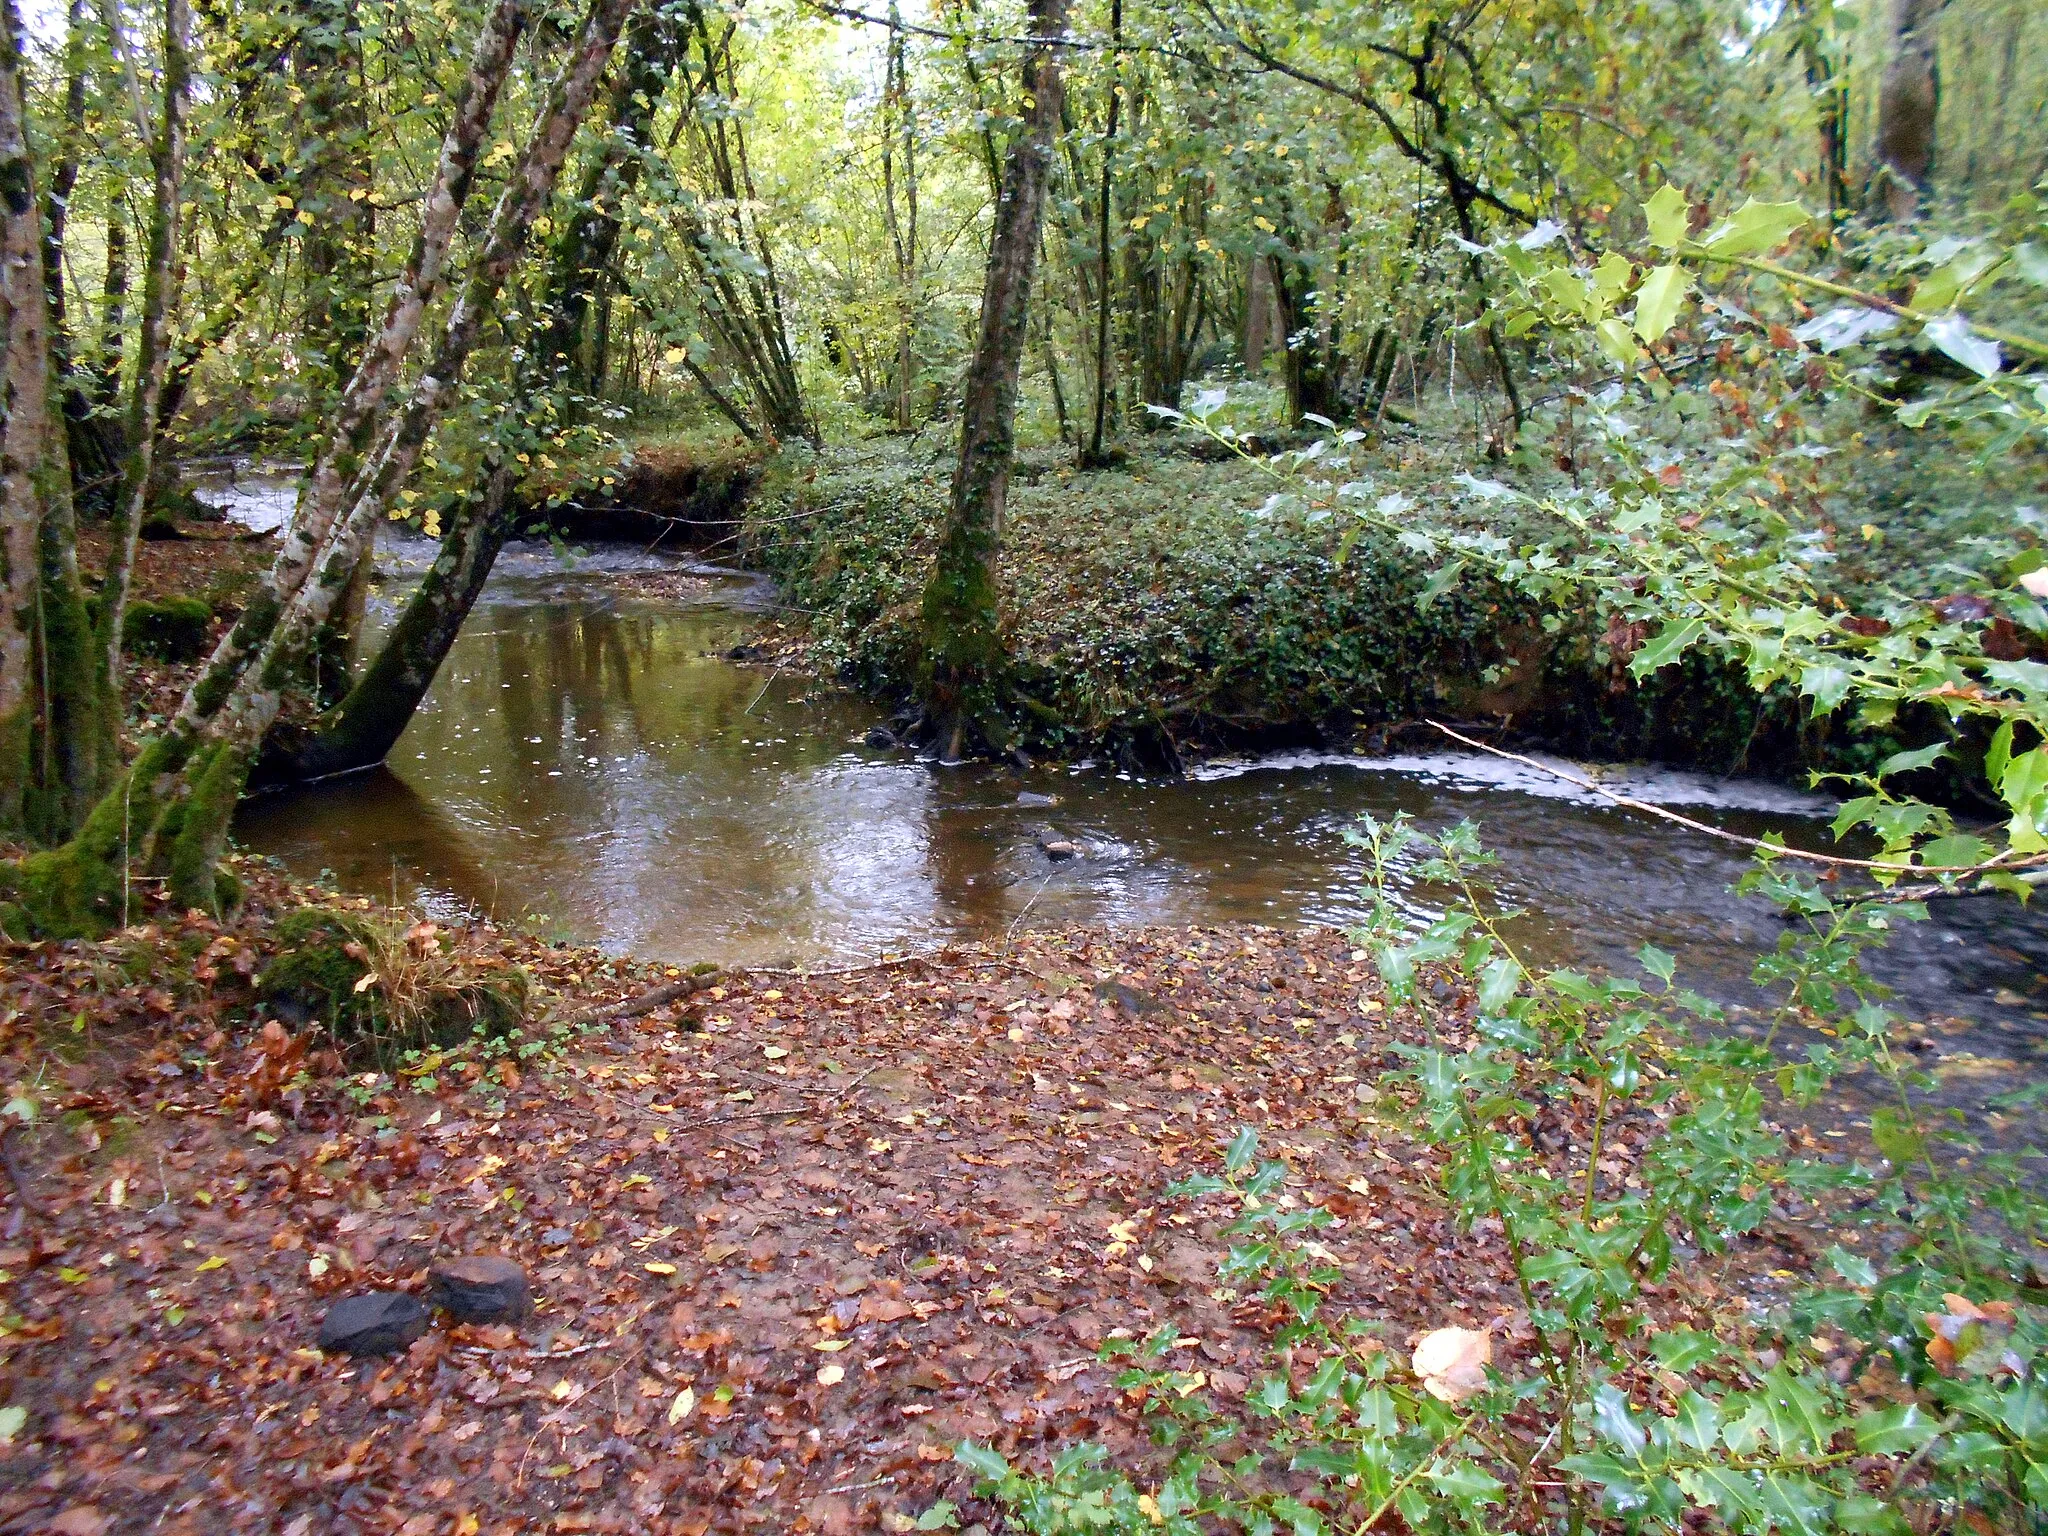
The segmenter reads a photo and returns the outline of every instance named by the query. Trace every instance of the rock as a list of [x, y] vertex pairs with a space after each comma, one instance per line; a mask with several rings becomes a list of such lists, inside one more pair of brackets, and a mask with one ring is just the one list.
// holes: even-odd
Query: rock
[[1062, 862], [1079, 857], [1083, 851], [1081, 845], [1070, 840], [1041, 837], [1038, 842], [1039, 850], [1055, 862]]
[[869, 747], [884, 750], [897, 748], [900, 744], [898, 738], [889, 730], [879, 725], [868, 730], [862, 738], [864, 744]]
[[435, 1303], [447, 1310], [456, 1321], [466, 1323], [513, 1323], [525, 1321], [532, 1313], [531, 1291], [525, 1272], [515, 1263], [500, 1256], [482, 1255], [459, 1258], [432, 1270], [429, 1277]]
[[1021, 791], [1014, 802], [1018, 807], [1031, 808], [1050, 808], [1060, 803], [1059, 796], [1030, 791]]
[[321, 1325], [319, 1345], [322, 1350], [343, 1352], [353, 1355], [381, 1355], [401, 1352], [426, 1332], [430, 1320], [427, 1308], [414, 1296], [401, 1292], [375, 1292], [343, 1298], [331, 1307]]

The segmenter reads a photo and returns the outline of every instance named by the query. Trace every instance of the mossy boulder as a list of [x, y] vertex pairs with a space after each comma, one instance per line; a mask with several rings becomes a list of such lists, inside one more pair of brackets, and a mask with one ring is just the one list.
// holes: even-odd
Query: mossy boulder
[[360, 984], [370, 973], [367, 925], [353, 915], [329, 909], [309, 907], [293, 911], [278, 921], [272, 933], [278, 952], [258, 977], [257, 991], [265, 1006], [285, 1022], [298, 1026], [321, 1023], [339, 1037], [352, 1038], [378, 1032], [380, 998]]
[[175, 596], [159, 600], [138, 601], [129, 606], [123, 618], [123, 644], [129, 652], [172, 662], [197, 660], [207, 649], [208, 634], [214, 615], [211, 605], [196, 597]]

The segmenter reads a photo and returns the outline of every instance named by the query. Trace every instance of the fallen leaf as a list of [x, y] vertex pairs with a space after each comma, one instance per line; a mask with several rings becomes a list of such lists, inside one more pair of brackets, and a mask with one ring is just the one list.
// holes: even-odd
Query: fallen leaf
[[1486, 1367], [1492, 1360], [1491, 1333], [1449, 1326], [1429, 1333], [1417, 1342], [1411, 1361], [1412, 1369], [1428, 1392], [1443, 1402], [1458, 1403], [1486, 1389]]
[[679, 1391], [667, 1413], [667, 1422], [672, 1426], [679, 1423], [692, 1412], [696, 1404], [696, 1396], [692, 1387], [686, 1386]]
[[835, 1386], [845, 1378], [845, 1368], [835, 1362], [821, 1367], [816, 1378], [821, 1386]]

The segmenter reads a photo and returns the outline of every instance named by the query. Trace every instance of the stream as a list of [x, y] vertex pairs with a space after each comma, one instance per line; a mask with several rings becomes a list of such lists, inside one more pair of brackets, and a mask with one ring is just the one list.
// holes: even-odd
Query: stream
[[[309, 877], [451, 917], [473, 912], [614, 952], [687, 963], [831, 965], [1061, 924], [1351, 923], [1365, 913], [1364, 856], [1344, 836], [1360, 814], [1408, 814], [1429, 830], [1472, 818], [1501, 862], [1494, 878], [1528, 953], [1546, 962], [1627, 967], [1645, 941], [1677, 953], [1680, 982], [1733, 1004], [1761, 1002], [1747, 972], [1784, 929], [1768, 907], [1730, 892], [1747, 863], [1740, 848], [1625, 810], [1532, 769], [1465, 752], [1379, 758], [1299, 752], [1207, 764], [1180, 781], [1134, 779], [1098, 765], [939, 767], [863, 740], [881, 718], [873, 705], [814, 679], [724, 659], [776, 596], [765, 578], [616, 545], [569, 557], [546, 545], [509, 545], [426, 702], [384, 768], [244, 803], [235, 826], [239, 843]], [[1942, 1077], [1941, 1098], [1978, 1115], [1995, 1096], [2048, 1077], [2048, 919], [2000, 899], [1939, 902], [1930, 922], [1907, 925], [1871, 968], [1898, 991], [1898, 1010], [1924, 1024], [1921, 1059]], [[1776, 830], [1797, 846], [1826, 847], [1829, 800], [1783, 785], [1655, 769], [1587, 769], [1619, 791], [1752, 836]], [[395, 529], [381, 534], [371, 630], [389, 623], [435, 546]], [[289, 512], [290, 483], [247, 477], [197, 488], [252, 527]]]

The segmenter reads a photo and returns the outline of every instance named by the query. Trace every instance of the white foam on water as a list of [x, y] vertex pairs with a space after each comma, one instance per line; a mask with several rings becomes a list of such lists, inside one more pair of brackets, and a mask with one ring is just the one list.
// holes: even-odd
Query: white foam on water
[[1808, 817], [1830, 816], [1837, 804], [1825, 795], [1753, 778], [1729, 779], [1651, 765], [1597, 765], [1535, 754], [1524, 754], [1557, 772], [1479, 753], [1407, 753], [1376, 757], [1331, 752], [1293, 751], [1250, 758], [1213, 760], [1188, 770], [1190, 778], [1201, 781], [1232, 779], [1253, 773], [1337, 768], [1408, 776], [1445, 787], [1476, 792], [1512, 792], [1584, 805], [1610, 805], [1612, 801], [1572, 778], [1600, 786], [1611, 794], [1658, 805], [1684, 805]]

